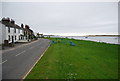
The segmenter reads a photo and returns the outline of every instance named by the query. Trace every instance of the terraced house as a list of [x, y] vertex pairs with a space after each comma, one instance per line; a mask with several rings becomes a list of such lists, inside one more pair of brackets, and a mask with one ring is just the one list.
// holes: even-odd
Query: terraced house
[[9, 18], [3, 18], [0, 22], [0, 33], [1, 31], [0, 36], [1, 34], [0, 38], [1, 36], [0, 40], [0, 44], [6, 44], [18, 42], [27, 42], [32, 40], [34, 36], [33, 32], [28, 25], [25, 25], [25, 28], [23, 24], [20, 25], [22, 26], [20, 26], [16, 24], [15, 25], [15, 21]]

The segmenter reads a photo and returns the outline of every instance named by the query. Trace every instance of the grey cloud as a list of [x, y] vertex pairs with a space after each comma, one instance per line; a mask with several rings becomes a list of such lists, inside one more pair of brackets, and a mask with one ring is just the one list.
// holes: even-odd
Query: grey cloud
[[41, 2], [37, 3], [33, 2], [5, 2], [7, 3], [3, 3], [3, 16], [5, 17], [9, 17], [15, 19], [15, 21], [19, 24], [23, 23], [28, 24], [32, 27], [33, 30], [37, 32], [54, 33], [70, 33], [74, 32], [81, 33], [85, 32], [85, 33], [89, 32], [90, 33], [97, 33], [95, 32], [102, 33], [115, 33], [117, 32], [118, 14], [118, 10], [117, 2], [95, 2], [82, 2], [78, 3], [72, 2], [58, 2], [60, 3], [50, 2], [43, 3]]

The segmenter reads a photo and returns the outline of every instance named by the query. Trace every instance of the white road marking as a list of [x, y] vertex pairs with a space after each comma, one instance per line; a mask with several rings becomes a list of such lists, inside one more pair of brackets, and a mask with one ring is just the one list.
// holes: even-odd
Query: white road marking
[[2, 64], [8, 61], [6, 60], [1, 63], [0, 64]]
[[34, 48], [40, 45], [35, 45], [35, 46], [28, 48], [30, 49]]
[[33, 47], [28, 48], [31, 49], [35, 47]]
[[27, 52], [25, 50], [21, 52], [16, 55], [17, 56], [21, 55], [22, 53]]

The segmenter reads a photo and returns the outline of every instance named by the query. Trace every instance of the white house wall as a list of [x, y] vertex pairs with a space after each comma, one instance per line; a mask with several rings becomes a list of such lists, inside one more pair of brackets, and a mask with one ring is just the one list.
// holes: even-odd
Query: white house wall
[[5, 39], [6, 39], [6, 29], [5, 24], [4, 26], [1, 22], [0, 25], [0, 44], [3, 44]]
[[2, 44], [2, 24], [0, 22], [0, 44]]
[[23, 35], [23, 30], [21, 28], [20, 33], [21, 34]]
[[[9, 27], [5, 26], [4, 24], [0, 23], [0, 44], [4, 44], [4, 41], [7, 40], [8, 40], [8, 43], [12, 43], [12, 35], [14, 38], [14, 42], [16, 42], [20, 40], [26, 40], [27, 40], [25, 36], [24, 35], [24, 30], [19, 28], [19, 30], [17, 27], [16, 30], [16, 34], [14, 31], [14, 27], [10, 27], [10, 34], [8, 31], [8, 29]], [[10, 37], [10, 42], [9, 39], [9, 35]], [[16, 35], [16, 39], [15, 41], [15, 37]], [[20, 30], [20, 33], [19, 31]], [[27, 31], [27, 33], [28, 33], [28, 32]], [[22, 35], [24, 36], [21, 36]], [[19, 40], [19, 38], [20, 38], [20, 39]], [[21, 39], [21, 38], [22, 38], [23, 39]]]
[[[18, 29], [16, 29], [16, 33], [14, 33], [14, 40], [16, 43], [19, 39], [19, 36]], [[16, 39], [15, 41], [15, 37], [16, 35]]]
[[[8, 27], [6, 27], [6, 40], [9, 40], [9, 37], [8, 37], [10, 34], [10, 39], [9, 43], [13, 42], [12, 41], [12, 35], [14, 38], [14, 42], [17, 42], [19, 39], [20, 34], [23, 34], [23, 31], [21, 29], [16, 29], [16, 33], [14, 33], [14, 28], [11, 28], [10, 26], [10, 33], [8, 33]], [[15, 41], [15, 37], [16, 35], [16, 39]], [[20, 33], [19, 31], [20, 30]]]
[[14, 32], [13, 34], [14, 30], [15, 29], [10, 27], [10, 33], [8, 33], [8, 27], [6, 27], [6, 40], [9, 40], [9, 37], [8, 37], [10, 34], [10, 39], [9, 43], [13, 42], [12, 41], [12, 36], [14, 36]]

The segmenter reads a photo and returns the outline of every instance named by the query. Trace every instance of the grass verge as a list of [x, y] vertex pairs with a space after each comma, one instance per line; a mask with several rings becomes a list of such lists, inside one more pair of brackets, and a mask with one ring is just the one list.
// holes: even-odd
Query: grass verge
[[[63, 39], [57, 38], [57, 41], [55, 38], [51, 38], [50, 39], [55, 41], [53, 42], [57, 42], [59, 43], [52, 44], [41, 59], [35, 66], [26, 78], [27, 79], [117, 79], [118, 77], [118, 49], [119, 45], [110, 44], [94, 42], [90, 41], [79, 40], [69, 39]], [[76, 46], [72, 46], [70, 45], [70, 41], [71, 41], [76, 44]]]

